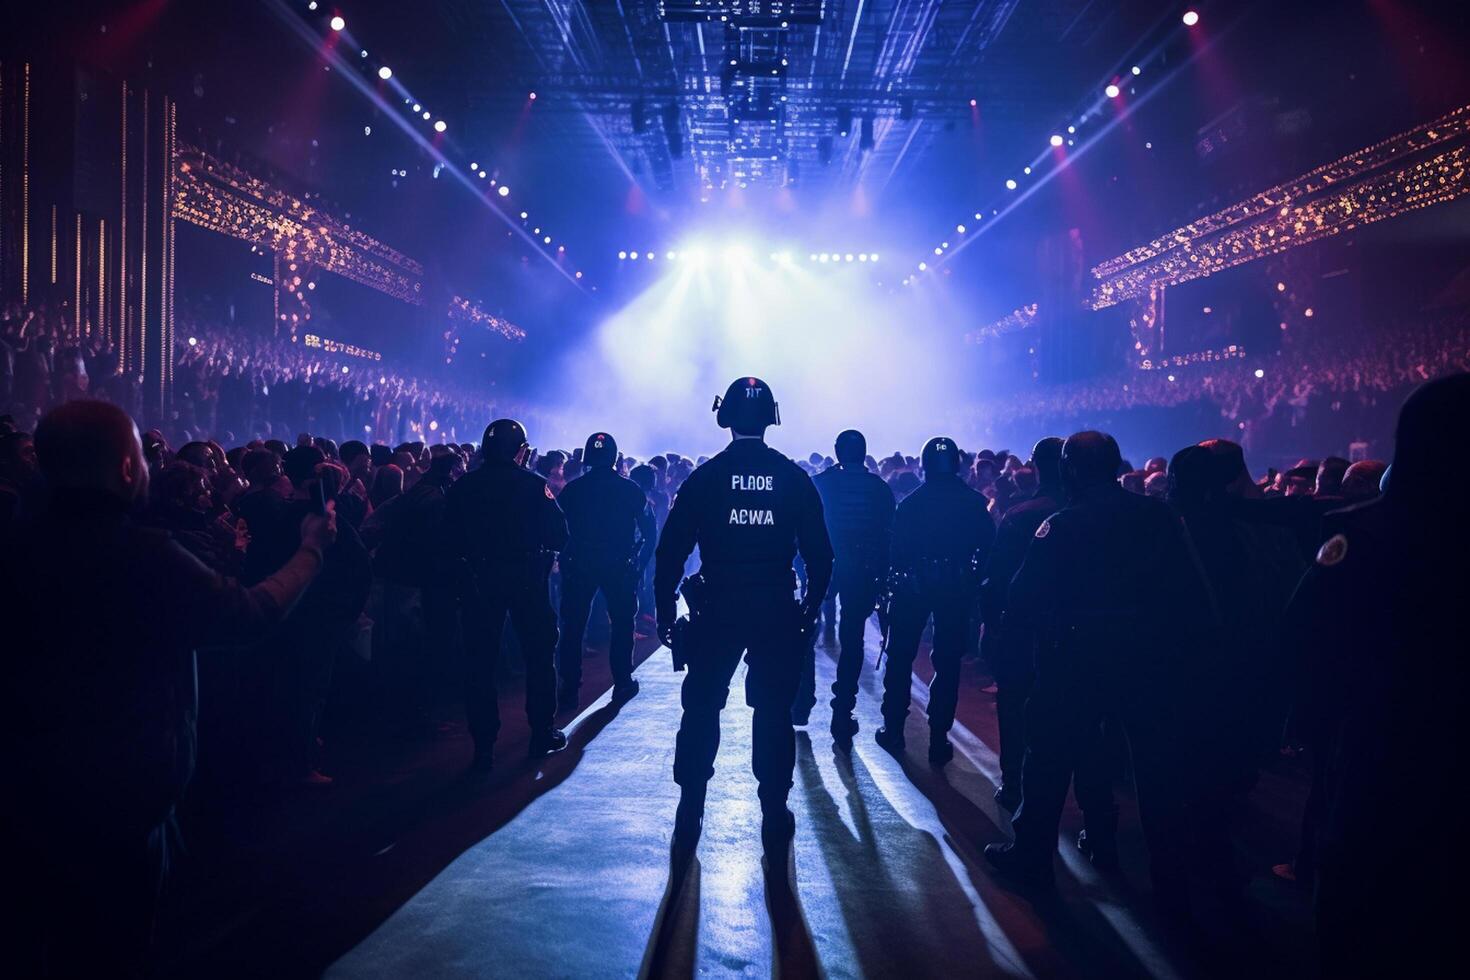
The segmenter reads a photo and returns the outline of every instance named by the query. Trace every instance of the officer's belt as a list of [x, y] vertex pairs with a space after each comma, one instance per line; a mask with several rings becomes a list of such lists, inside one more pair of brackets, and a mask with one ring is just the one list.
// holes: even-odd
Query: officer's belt
[[745, 587], [795, 589], [797, 580], [794, 571], [789, 563], [726, 563], [714, 564], [706, 562], [701, 564], [699, 572], [709, 586], [716, 588]]

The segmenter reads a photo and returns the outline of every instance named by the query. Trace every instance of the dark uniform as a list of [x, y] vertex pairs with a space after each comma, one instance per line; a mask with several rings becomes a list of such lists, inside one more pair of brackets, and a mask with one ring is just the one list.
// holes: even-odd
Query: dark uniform
[[1000, 747], [999, 756], [1002, 784], [996, 798], [1013, 811], [1020, 798], [1022, 761], [1025, 747], [1024, 709], [1034, 681], [1035, 632], [1013, 628], [1007, 631], [1005, 619], [1010, 583], [1021, 566], [1038, 527], [1062, 506], [1061, 488], [1042, 485], [1034, 496], [1008, 509], [998, 528], [986, 569], [983, 589], [985, 629], [982, 651], [994, 677], [997, 689], [996, 708]]
[[496, 672], [507, 614], [516, 632], [525, 662], [526, 707], [534, 752], [557, 740], [552, 723], [555, 712], [556, 680], [553, 660], [558, 637], [556, 615], [550, 603], [548, 578], [554, 554], [568, 542], [567, 522], [544, 478], [518, 465], [519, 451], [510, 458], [491, 455], [493, 433], [487, 429], [484, 464], [452, 485], [446, 495], [443, 529], [447, 549], [467, 566], [465, 641], [469, 661], [466, 700], [469, 727], [476, 744], [477, 764], [486, 765], [500, 726]]
[[837, 465], [817, 475], [813, 481], [823, 502], [828, 531], [835, 554], [832, 595], [840, 601], [839, 652], [836, 678], [832, 686], [833, 732], [846, 735], [857, 728], [850, 715], [855, 708], [859, 677], [864, 656], [864, 627], [874, 610], [887, 572], [895, 508], [894, 494], [885, 481], [864, 469], [862, 450], [855, 453], [857, 462]]
[[[1022, 802], [1013, 820], [1015, 845], [990, 845], [985, 854], [1002, 870], [1049, 878], [1062, 809], [1073, 775], [1096, 748], [1102, 719], [1116, 719], [1125, 729], [1132, 754], [1140, 814], [1151, 853], [1156, 896], [1166, 900], [1182, 897], [1182, 821], [1186, 794], [1181, 790], [1187, 762], [1183, 736], [1188, 732], [1189, 704], [1181, 703], [1191, 658], [1211, 636], [1216, 620], [1212, 599], [1182, 523], [1164, 502], [1124, 491], [1110, 476], [1116, 469], [1117, 448], [1110, 438], [1088, 432], [1093, 450], [1108, 445], [1111, 459], [1098, 467], [1106, 475], [1069, 488], [1069, 504], [1038, 526], [1024, 562], [1010, 587], [1007, 622], [1039, 634], [1035, 687], [1026, 708], [1027, 739]], [[1073, 436], [1064, 453], [1064, 473], [1075, 441]]]
[[1394, 460], [1383, 498], [1332, 515], [1325, 528], [1330, 534], [1287, 608], [1287, 642], [1305, 654], [1296, 721], [1319, 760], [1313, 791], [1319, 802], [1316, 904], [1322, 976], [1424, 976], [1443, 973], [1462, 945], [1464, 880], [1470, 871], [1459, 812], [1464, 793], [1467, 702], [1464, 608], [1470, 585], [1464, 556], [1470, 548], [1470, 526], [1462, 506], [1447, 506], [1447, 493], [1470, 482], [1470, 461], [1445, 434], [1464, 432], [1470, 424], [1470, 375], [1460, 374], [1425, 384], [1408, 398], [1399, 419]]
[[936, 438], [924, 450], [925, 482], [898, 504], [894, 522], [891, 558], [894, 580], [882, 709], [884, 724], [879, 741], [891, 748], [900, 748], [911, 699], [912, 670], [925, 626], [932, 616], [934, 624], [931, 658], [934, 668], [927, 710], [931, 732], [930, 755], [938, 763], [953, 756], [946, 736], [952, 726], [958, 698], [960, 664], [965, 650], [979, 578], [975, 568], [983, 568], [996, 532], [983, 496], [966, 485], [958, 475], [958, 451], [951, 439]]
[[637, 610], [636, 585], [656, 540], [652, 512], [640, 487], [615, 471], [616, 445], [611, 436], [598, 432], [589, 441], [583, 457], [588, 470], [565, 485], [558, 500], [571, 533], [561, 555], [561, 640], [557, 655], [562, 710], [575, 708], [582, 675], [583, 641], [589, 613], [598, 590], [603, 593], [611, 625], [609, 652], [611, 672], [619, 697], [633, 693], [632, 658]]
[[[754, 436], [739, 438], [689, 475], [676, 496], [656, 551], [655, 595], [661, 636], [669, 638], [676, 611], [677, 589], [687, 556], [698, 546], [708, 599], [694, 614], [696, 634], [687, 653], [688, 673], [682, 688], [683, 715], [676, 743], [674, 774], [688, 801], [702, 814], [704, 786], [711, 777], [720, 737], [719, 717], [742, 654], [747, 654], [746, 701], [753, 709], [753, 767], [764, 814], [789, 818], [784, 805], [792, 783], [796, 747], [790, 712], [797, 685], [803, 629], [810, 624], [830, 582], [833, 557], [819, 497], [811, 480], [796, 464]], [[760, 433], [777, 418], [768, 387], [753, 377], [733, 384], [722, 405], [720, 423], [740, 433]], [[805, 602], [796, 601], [793, 562], [799, 549], [810, 577]], [[761, 400], [769, 415], [741, 403], [747, 397]]]

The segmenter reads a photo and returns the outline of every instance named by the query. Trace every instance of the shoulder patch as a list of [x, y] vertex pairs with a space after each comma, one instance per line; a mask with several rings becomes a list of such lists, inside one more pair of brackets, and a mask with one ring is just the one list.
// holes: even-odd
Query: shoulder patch
[[1034, 538], [1041, 539], [1047, 537], [1051, 529], [1051, 521], [1048, 517], [1038, 527], [1035, 533]]
[[1340, 533], [1335, 535], [1322, 545], [1316, 557], [1316, 563], [1324, 567], [1331, 567], [1337, 565], [1345, 558], [1348, 551], [1348, 541], [1345, 535]]
[[555, 497], [548, 484], [543, 484], [543, 491], [547, 499], [554, 501]]

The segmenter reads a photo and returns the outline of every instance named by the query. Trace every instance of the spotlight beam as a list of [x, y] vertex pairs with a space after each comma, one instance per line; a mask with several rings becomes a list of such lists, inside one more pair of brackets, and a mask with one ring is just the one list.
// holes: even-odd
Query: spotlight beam
[[574, 289], [583, 290], [581, 283], [550, 254], [515, 220], [480, 193], [476, 185], [426, 137], [404, 118], [399, 106], [388, 103], [360, 73], [354, 64], [342, 56], [334, 45], [322, 53], [317, 35], [281, 0], [270, 0], [269, 9], [310, 49], [324, 54], [334, 69], [371, 102], [407, 136], [434, 159], [480, 203], [516, 234], [567, 281]]

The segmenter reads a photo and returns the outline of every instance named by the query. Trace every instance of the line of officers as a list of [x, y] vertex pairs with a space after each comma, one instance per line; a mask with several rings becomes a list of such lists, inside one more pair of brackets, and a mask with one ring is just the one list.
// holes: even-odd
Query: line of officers
[[[479, 769], [489, 769], [499, 723], [494, 671], [507, 616], [524, 653], [531, 756], [560, 751], [568, 742], [555, 723], [558, 709], [576, 706], [585, 625], [594, 595], [603, 593], [612, 623], [611, 664], [616, 702], [637, 695], [632, 662], [637, 581], [653, 550], [655, 611], [660, 640], [672, 648], [676, 668], [687, 667], [673, 772], [681, 791], [673, 835], [675, 852], [691, 853], [698, 841], [730, 683], [744, 658], [746, 701], [753, 710], [753, 753], [767, 854], [786, 848], [796, 825], [787, 804], [795, 761], [794, 722], [803, 722], [813, 703], [813, 644], [824, 599], [835, 599], [839, 652], [829, 728], [839, 751], [852, 747], [866, 625], [877, 609], [883, 638], [882, 748], [905, 754], [916, 656], [931, 621], [933, 678], [927, 686], [928, 760], [938, 767], [949, 762], [962, 660], [984, 621], [984, 652], [997, 681], [1003, 781], [996, 800], [1014, 815], [1015, 842], [986, 848], [997, 870], [1030, 881], [1049, 880], [1064, 798], [1073, 783], [1087, 826], [1078, 846], [1099, 866], [1114, 863], [1117, 816], [1103, 734], [1104, 721], [1127, 732], [1157, 892], [1181, 894], [1187, 793], [1173, 688], [1179, 650], [1214, 621], [1211, 598], [1179, 521], [1161, 501], [1128, 493], [1115, 482], [1121, 456], [1112, 438], [1096, 432], [1040, 441], [1032, 452], [1040, 486], [995, 525], [984, 497], [962, 480], [960, 448], [947, 437], [932, 438], [922, 449], [923, 484], [899, 504], [883, 479], [865, 469], [865, 437], [850, 429], [835, 439], [837, 464], [813, 478], [764, 441], [780, 410], [768, 385], [754, 377], [737, 379], [715, 403], [717, 425], [731, 431], [730, 445], [694, 471], [679, 490], [657, 542], [643, 491], [616, 472], [617, 446], [609, 433], [595, 433], [584, 448], [584, 472], [555, 498], [544, 480], [522, 466], [529, 452], [526, 430], [512, 419], [493, 422], [483, 435], [484, 464], [451, 487], [445, 507], [445, 545], [463, 568], [472, 652], [466, 707]], [[562, 569], [561, 648], [547, 581], [556, 552]], [[1135, 639], [1144, 628], [1170, 641], [1140, 646]], [[699, 570], [686, 577], [686, 565], [697, 547]]]

